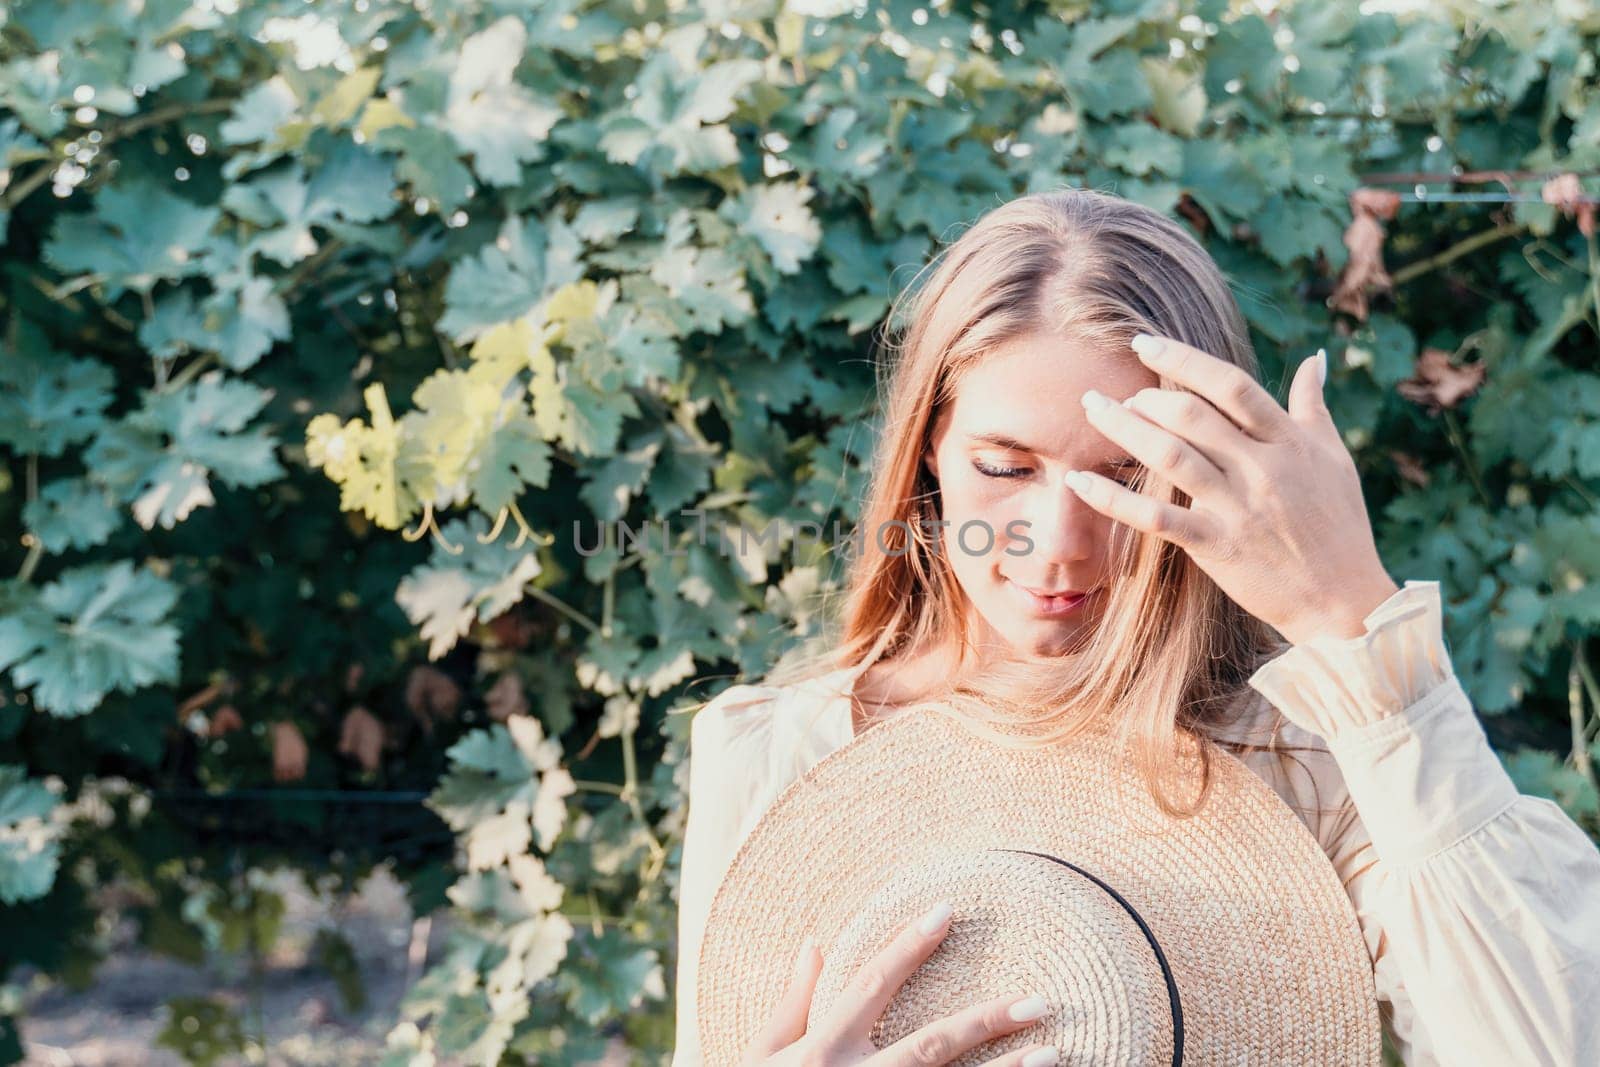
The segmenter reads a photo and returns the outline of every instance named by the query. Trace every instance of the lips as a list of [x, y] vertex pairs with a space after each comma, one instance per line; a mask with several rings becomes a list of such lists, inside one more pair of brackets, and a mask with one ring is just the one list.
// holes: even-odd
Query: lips
[[1051, 591], [1025, 586], [1020, 583], [1012, 582], [1021, 588], [1041, 597], [1070, 598], [1084, 595], [1086, 591], [1070, 590]]
[[1043, 594], [1008, 579], [1007, 584], [1013, 588], [1021, 606], [1032, 615], [1048, 618], [1063, 618], [1077, 610], [1089, 593], [1073, 593], [1063, 596], [1059, 595]]

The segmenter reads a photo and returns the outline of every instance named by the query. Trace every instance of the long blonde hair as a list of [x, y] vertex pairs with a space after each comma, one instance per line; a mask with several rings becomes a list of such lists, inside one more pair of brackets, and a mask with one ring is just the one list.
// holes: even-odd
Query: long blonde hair
[[[1107, 727], [1127, 747], [1157, 806], [1171, 816], [1191, 816], [1202, 806], [1212, 781], [1213, 743], [1234, 750], [1292, 751], [1277, 744], [1276, 728], [1268, 746], [1217, 740], [1209, 732], [1232, 721], [1252, 695], [1245, 682], [1257, 667], [1287, 647], [1267, 626], [1240, 608], [1175, 544], [1132, 530], [1113, 538], [1113, 573], [1102, 617], [1076, 653], [1050, 660], [970, 662], [965, 599], [945, 553], [932, 544], [921, 521], [936, 519], [937, 484], [921, 461], [941, 409], [952, 401], [963, 374], [1003, 343], [1038, 332], [1070, 337], [1090, 348], [1124, 352], [1138, 331], [1174, 337], [1260, 377], [1244, 319], [1215, 261], [1180, 225], [1160, 213], [1111, 194], [1066, 187], [1023, 196], [988, 212], [931, 261], [895, 300], [888, 324], [904, 323], [904, 340], [884, 344], [891, 357], [877, 366], [884, 419], [859, 516], [860, 550], [848, 564], [842, 609], [824, 608], [824, 639], [775, 666], [764, 683], [781, 685], [914, 649], [944, 648], [957, 667], [916, 704], [956, 718], [976, 733], [1002, 744], [1044, 745]], [[1188, 495], [1143, 466], [1130, 484], [1137, 491], [1186, 507]], [[1198, 767], [1199, 791], [1187, 789]], [[1182, 388], [1164, 377], [1162, 388]]]

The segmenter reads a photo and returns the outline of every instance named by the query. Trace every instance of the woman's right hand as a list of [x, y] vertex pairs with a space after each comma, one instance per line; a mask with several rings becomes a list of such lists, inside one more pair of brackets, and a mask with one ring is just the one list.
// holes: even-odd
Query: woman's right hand
[[[977, 1045], [1036, 1023], [1047, 1011], [1043, 998], [1007, 996], [982, 1002], [925, 1025], [880, 1051], [871, 1041], [871, 1030], [910, 975], [933, 953], [949, 929], [950, 904], [942, 903], [919, 919], [907, 924], [887, 946], [860, 968], [840, 995], [833, 1010], [810, 1031], [806, 1030], [812, 996], [821, 967], [822, 955], [811, 944], [801, 951], [795, 974], [768, 1023], [743, 1056], [742, 1067], [823, 1067], [860, 1063], [867, 1067], [932, 1067], [945, 1064]], [[1039, 1045], [1012, 1051], [988, 1061], [986, 1067], [1050, 1067], [1058, 1062], [1059, 1052], [1053, 1046]]]

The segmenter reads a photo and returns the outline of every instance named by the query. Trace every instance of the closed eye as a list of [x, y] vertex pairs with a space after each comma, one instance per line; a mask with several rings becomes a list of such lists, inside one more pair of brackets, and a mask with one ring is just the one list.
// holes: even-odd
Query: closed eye
[[[975, 459], [972, 462], [975, 469], [985, 476], [995, 478], [1014, 478], [1026, 475], [1031, 469], [1027, 467], [993, 467]], [[1140, 467], [1137, 463], [1121, 465], [1115, 473], [1120, 474], [1126, 473], [1126, 477], [1116, 477], [1112, 478], [1120, 485], [1127, 486], [1137, 477]]]
[[978, 460], [973, 460], [973, 466], [980, 473], [988, 477], [1005, 478], [1017, 477], [1028, 472], [1028, 467], [991, 467]]

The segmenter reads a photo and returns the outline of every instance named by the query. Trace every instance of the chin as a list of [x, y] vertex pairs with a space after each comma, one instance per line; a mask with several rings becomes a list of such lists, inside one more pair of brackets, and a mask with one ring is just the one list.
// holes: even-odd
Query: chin
[[1010, 647], [1019, 654], [1039, 658], [1066, 655], [1078, 643], [1079, 627], [1045, 622], [1034, 622], [1023, 627], [1020, 632], [1013, 631], [1005, 634]]

